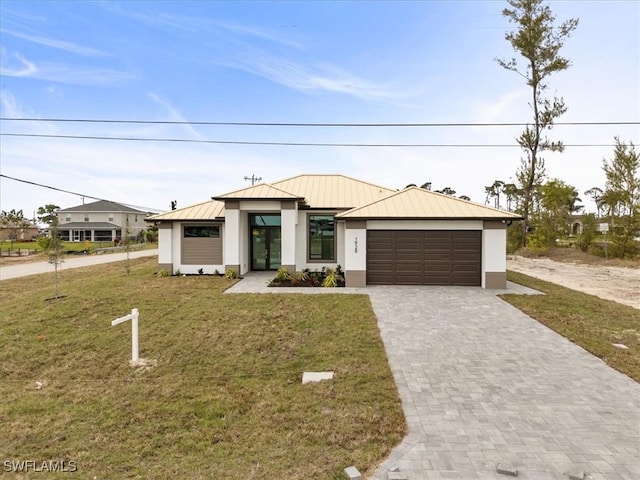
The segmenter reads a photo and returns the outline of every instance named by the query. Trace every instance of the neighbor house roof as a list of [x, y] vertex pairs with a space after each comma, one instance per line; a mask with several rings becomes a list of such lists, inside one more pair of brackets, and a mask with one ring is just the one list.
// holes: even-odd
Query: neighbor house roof
[[106, 230], [121, 229], [121, 227], [112, 223], [106, 222], [70, 222], [68, 223], [61, 223], [56, 227], [60, 230], [73, 229], [102, 229]]
[[144, 220], [149, 221], [163, 221], [186, 220], [212, 220], [224, 217], [224, 202], [215, 200], [211, 200], [209, 201], [159, 214], [148, 217]]
[[146, 212], [114, 202], [103, 200], [97, 201], [73, 207], [57, 210], [57, 212], [119, 212], [144, 214], [148, 213]]
[[337, 218], [360, 218], [389, 219], [408, 218], [415, 219], [419, 218], [440, 219], [521, 219], [520, 215], [505, 211], [416, 187], [411, 187], [388, 195], [384, 198], [337, 215]]

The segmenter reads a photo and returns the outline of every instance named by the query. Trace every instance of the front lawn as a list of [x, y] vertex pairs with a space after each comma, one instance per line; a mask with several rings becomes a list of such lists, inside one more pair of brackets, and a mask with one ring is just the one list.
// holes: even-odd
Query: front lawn
[[[508, 280], [543, 292], [547, 295], [499, 295], [504, 299], [519, 309], [593, 354], [612, 367], [640, 382], [640, 310], [534, 278], [508, 270], [507, 276]], [[626, 345], [628, 349], [616, 348], [613, 343]]]
[[[0, 456], [3, 460], [74, 461], [81, 478], [300, 479], [339, 479], [344, 468], [353, 464], [362, 472], [376, 466], [403, 437], [407, 427], [368, 297], [349, 295], [222, 295], [234, 281], [214, 276], [156, 277], [156, 258], [132, 260], [128, 277], [122, 262], [61, 272], [60, 299], [53, 301], [53, 273], [3, 281], [0, 311], [0, 417], [2, 421]], [[133, 369], [128, 364], [131, 354], [130, 323], [111, 327], [110, 321], [126, 314], [135, 306], [140, 312], [140, 357], [158, 361], [151, 370]], [[334, 380], [304, 385], [300, 383], [303, 371], [335, 371]]]

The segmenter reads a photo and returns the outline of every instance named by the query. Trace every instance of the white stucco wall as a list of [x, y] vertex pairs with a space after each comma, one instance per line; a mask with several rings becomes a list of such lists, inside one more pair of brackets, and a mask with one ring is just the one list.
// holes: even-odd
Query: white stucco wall
[[281, 215], [281, 265], [294, 265], [296, 262], [296, 230], [298, 222], [298, 214], [297, 210], [292, 209], [288, 210], [282, 210]]
[[250, 252], [249, 213], [245, 211], [240, 211], [239, 216], [239, 240], [237, 241], [239, 254], [240, 275], [249, 271], [251, 262]]
[[245, 211], [251, 211], [251, 213], [261, 212], [265, 212], [280, 213], [281, 207], [281, 201], [263, 201], [247, 200], [243, 200], [239, 202], [240, 210]]
[[345, 271], [366, 271], [366, 242], [367, 238], [366, 229], [345, 229], [345, 241], [343, 242], [345, 254], [345, 258], [343, 266]]
[[165, 228], [158, 228], [158, 264], [173, 264], [172, 245], [173, 241], [172, 236], [173, 228], [169, 229]]
[[485, 287], [485, 272], [506, 272], [506, 238], [507, 240], [506, 230], [500, 229], [488, 229], [483, 231], [482, 238], [483, 252], [482, 263], [482, 286]]
[[228, 209], [225, 212], [225, 227], [223, 239], [223, 261], [225, 265], [241, 265], [240, 252], [241, 243], [240, 228], [240, 210]]

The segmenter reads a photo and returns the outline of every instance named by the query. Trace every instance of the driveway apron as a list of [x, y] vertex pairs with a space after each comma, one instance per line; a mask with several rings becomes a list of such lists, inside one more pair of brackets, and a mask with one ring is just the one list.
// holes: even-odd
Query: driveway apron
[[518, 470], [518, 478], [539, 480], [577, 478], [597, 480], [631, 480], [640, 478], [640, 385], [495, 296], [495, 292], [473, 287], [367, 287], [409, 427], [409, 434], [370, 478], [380, 480], [393, 478], [420, 479], [506, 479], [509, 471]]

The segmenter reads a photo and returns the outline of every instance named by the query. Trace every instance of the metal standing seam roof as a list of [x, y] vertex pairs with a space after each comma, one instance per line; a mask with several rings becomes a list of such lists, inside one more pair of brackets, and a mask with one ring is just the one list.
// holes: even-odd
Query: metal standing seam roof
[[520, 215], [442, 194], [417, 187], [409, 187], [377, 201], [350, 210], [337, 215], [336, 218], [362, 218], [391, 219], [408, 218], [415, 219], [419, 218], [440, 219], [522, 219]]
[[190, 206], [155, 215], [146, 218], [145, 221], [165, 221], [188, 220], [212, 220], [224, 218], [224, 202], [215, 200], [209, 200], [211, 201], [204, 202]]
[[293, 193], [305, 198], [307, 204], [310, 208], [325, 209], [349, 209], [370, 203], [389, 195], [393, 190], [350, 177], [337, 174], [304, 174], [272, 183], [274, 187]]
[[216, 200], [226, 200], [257, 199], [266, 200], [270, 199], [275, 200], [289, 199], [294, 200], [302, 200], [304, 196], [294, 194], [277, 187], [271, 184], [264, 183], [249, 187], [218, 196], [211, 197]]

